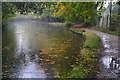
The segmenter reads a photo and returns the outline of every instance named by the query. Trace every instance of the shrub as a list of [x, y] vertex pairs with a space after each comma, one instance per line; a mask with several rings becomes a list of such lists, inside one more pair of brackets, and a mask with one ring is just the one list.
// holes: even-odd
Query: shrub
[[65, 25], [67, 27], [72, 27], [74, 25], [70, 22], [66, 22]]

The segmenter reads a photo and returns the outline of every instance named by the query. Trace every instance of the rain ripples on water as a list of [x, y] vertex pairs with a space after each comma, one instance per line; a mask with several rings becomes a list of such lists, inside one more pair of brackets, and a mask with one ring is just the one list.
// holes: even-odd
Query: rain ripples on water
[[79, 55], [80, 47], [82, 46], [83, 40], [84, 38], [81, 36], [77, 36], [72, 33], [70, 33], [67, 29], [62, 26], [54, 26], [47, 23], [42, 23], [35, 21], [26, 20], [22, 21], [18, 20], [11, 21], [8, 27], [4, 32], [3, 30], [3, 77], [22, 78], [44, 78], [49, 77], [47, 78], [59, 77], [65, 74], [65, 72], [69, 72], [71, 69], [71, 65], [76, 65], [76, 58], [78, 58], [80, 57], [76, 55]]

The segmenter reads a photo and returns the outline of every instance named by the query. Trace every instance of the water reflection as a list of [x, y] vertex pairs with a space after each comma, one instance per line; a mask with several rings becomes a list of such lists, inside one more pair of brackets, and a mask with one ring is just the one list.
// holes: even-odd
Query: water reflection
[[120, 63], [119, 48], [118, 44], [120, 43], [118, 43], [119, 39], [118, 38], [120, 37], [112, 35], [104, 33], [99, 31], [93, 30], [87, 30], [86, 28], [86, 32], [87, 31], [93, 32], [101, 38], [103, 45], [104, 48], [102, 52], [101, 50], [100, 66], [99, 64], [100, 68], [100, 73], [98, 75], [99, 78], [114, 78], [119, 79], [120, 75], [119, 76], [120, 72]]
[[45, 76], [44, 71], [39, 67], [41, 66], [39, 66], [34, 62], [29, 62], [24, 65], [23, 63], [22, 68], [18, 77], [19, 78], [45, 78]]
[[105, 52], [108, 53], [118, 53], [118, 50], [112, 49], [106, 49]]
[[110, 68], [110, 64], [112, 60], [112, 57], [110, 56], [106, 56], [102, 57], [102, 59], [103, 63], [106, 68]]
[[[111, 35], [107, 34], [109, 35], [105, 34], [104, 34], [101, 39], [102, 39], [103, 45], [105, 49], [103, 52], [102, 56], [103, 54], [103, 57], [101, 59], [102, 63], [102, 67], [103, 67], [101, 71], [102, 71], [102, 77], [105, 76], [103, 77], [112, 78], [117, 78], [120, 76], [117, 74], [120, 74], [120, 62], [118, 54], [119, 53], [118, 50], [118, 38], [115, 36], [112, 37]], [[114, 40], [112, 43], [111, 39], [112, 38], [114, 38], [112, 40]]]
[[106, 35], [103, 35], [103, 39], [102, 37], [103, 43], [105, 48], [110, 48], [110, 44], [108, 42], [110, 37]]
[[[18, 21], [14, 20], [14, 22], [12, 22], [14, 27], [10, 29], [14, 29], [13, 34], [15, 36], [14, 40], [10, 40], [12, 41], [10, 42], [12, 46], [16, 47], [15, 48], [7, 46], [8, 44], [4, 46], [4, 47], [6, 46], [10, 49], [12, 49], [14, 50], [10, 52], [10, 51], [3, 50], [3, 67], [3, 77], [23, 78], [42, 78], [49, 77], [47, 78], [59, 77], [62, 75], [66, 74], [66, 72], [68, 72], [72, 69], [71, 65], [76, 65], [76, 58], [80, 58], [79, 57], [80, 46], [82, 46], [83, 38], [82, 36], [76, 36], [68, 31], [67, 30], [67, 29], [60, 25], [61, 26], [55, 25], [57, 26], [46, 23], [40, 23], [40, 22], [25, 20], [27, 21]], [[12, 44], [15, 40], [16, 41], [16, 45], [14, 45]], [[4, 42], [7, 41], [7, 39], [5, 39]], [[9, 33], [9, 32], [10, 31], [6, 32]], [[8, 39], [10, 38], [8, 37], [7, 37]], [[11, 27], [10, 25], [9, 27]], [[6, 37], [5, 35], [4, 37]], [[12, 53], [12, 57], [11, 55]]]

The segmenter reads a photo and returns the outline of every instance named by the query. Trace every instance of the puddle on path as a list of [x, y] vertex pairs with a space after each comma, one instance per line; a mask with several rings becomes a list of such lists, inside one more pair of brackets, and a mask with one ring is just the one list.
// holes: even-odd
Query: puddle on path
[[120, 58], [119, 53], [118, 49], [119, 51], [118, 44], [118, 36], [116, 36], [108, 34], [98, 31], [90, 29], [85, 29], [86, 31], [95, 33], [95, 34], [101, 38], [103, 44], [103, 48], [104, 48], [102, 52], [101, 50], [101, 55], [102, 57], [100, 59], [100, 66], [99, 64], [100, 69], [100, 73], [98, 75], [99, 78], [115, 78], [120, 79]]

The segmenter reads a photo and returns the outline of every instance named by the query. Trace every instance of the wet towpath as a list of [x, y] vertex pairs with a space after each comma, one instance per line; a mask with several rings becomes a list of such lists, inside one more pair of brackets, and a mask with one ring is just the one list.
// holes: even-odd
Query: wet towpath
[[94, 33], [101, 38], [102, 43], [103, 47], [102, 51], [100, 53], [101, 57], [100, 55], [99, 63], [99, 67], [100, 71], [98, 75], [99, 78], [115, 78], [120, 79], [120, 60], [119, 45], [119, 40], [120, 38], [118, 36], [112, 35], [102, 32], [98, 31], [94, 29], [87, 28], [83, 28], [84, 30], [88, 32], [92, 32]]

